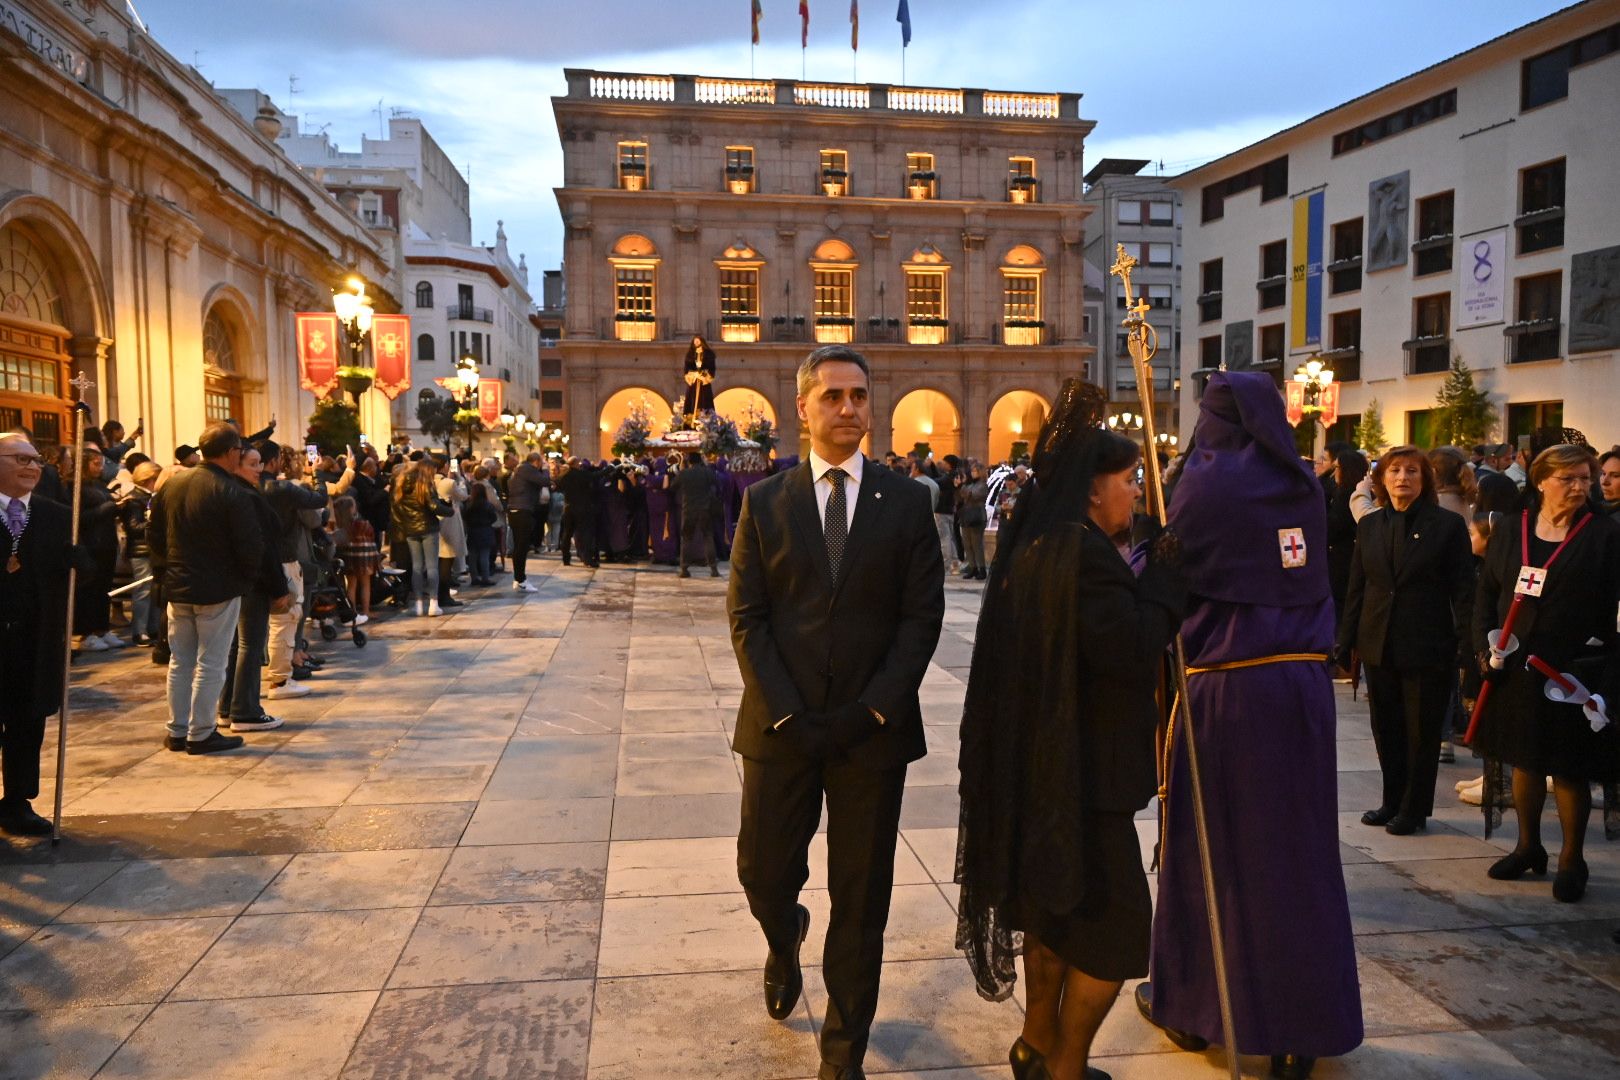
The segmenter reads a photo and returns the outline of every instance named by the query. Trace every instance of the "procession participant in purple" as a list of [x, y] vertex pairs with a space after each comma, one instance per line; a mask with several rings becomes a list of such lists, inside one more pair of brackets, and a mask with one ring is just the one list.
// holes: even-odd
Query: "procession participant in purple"
[[729, 561], [736, 518], [733, 508], [733, 501], [737, 496], [729, 461], [726, 457], [719, 457], [712, 464], [715, 477], [716, 508], [713, 516], [714, 548], [717, 558], [722, 561]]
[[[1325, 508], [1318, 480], [1296, 450], [1280, 394], [1266, 374], [1220, 372], [1211, 376], [1170, 508], [1170, 525], [1182, 539], [1192, 603], [1182, 630], [1189, 669], [1189, 702], [1205, 792], [1218, 794], [1205, 808], [1240, 1053], [1272, 1056], [1273, 1076], [1308, 1077], [1316, 1058], [1346, 1054], [1364, 1035], [1352, 933], [1339, 850], [1334, 698], [1326, 659], [1334, 640], [1333, 606], [1327, 571]], [[1184, 1049], [1201, 1049], [1222, 1034], [1184, 740], [1172, 725], [1165, 750], [1158, 903], [1153, 929], [1151, 982], [1137, 989], [1138, 1008]]]
[[673, 497], [669, 461], [659, 456], [652, 461], [646, 487], [646, 491], [652, 558], [653, 563], [661, 565], [677, 565], [679, 560], [680, 534], [677, 500]]

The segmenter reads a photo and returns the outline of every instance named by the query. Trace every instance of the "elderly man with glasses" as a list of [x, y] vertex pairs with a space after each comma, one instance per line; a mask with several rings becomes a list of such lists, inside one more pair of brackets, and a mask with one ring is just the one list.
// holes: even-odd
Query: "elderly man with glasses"
[[0, 433], [0, 687], [0, 775], [0, 830], [19, 836], [50, 836], [52, 824], [34, 811], [30, 802], [39, 795], [40, 755], [46, 719], [61, 707], [70, 559], [71, 511], [64, 505], [36, 495], [45, 463], [25, 432]]
[[148, 542], [153, 573], [162, 580], [167, 606], [170, 655], [168, 674], [169, 715], [166, 745], [169, 750], [198, 754], [237, 749], [245, 740], [218, 732], [214, 717], [222, 692], [241, 600], [257, 581], [266, 538], [249, 494], [234, 478], [244, 446], [240, 433], [228, 423], [214, 423], [199, 438], [202, 466], [181, 472], [156, 492], [149, 511]]

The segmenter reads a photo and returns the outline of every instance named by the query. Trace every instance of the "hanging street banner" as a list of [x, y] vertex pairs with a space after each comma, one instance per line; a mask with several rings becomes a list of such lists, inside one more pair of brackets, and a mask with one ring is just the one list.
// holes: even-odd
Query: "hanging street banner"
[[1460, 238], [1458, 253], [1458, 279], [1456, 317], [1458, 331], [1506, 322], [1506, 297], [1508, 228], [1502, 227]]
[[1294, 351], [1319, 348], [1321, 340], [1323, 289], [1324, 207], [1325, 191], [1319, 190], [1294, 200], [1291, 279], [1292, 289], [1290, 323], [1290, 348]]
[[478, 403], [478, 410], [481, 420], [488, 426], [492, 427], [498, 424], [504, 406], [504, 381], [495, 379], [481, 379], [477, 387]]
[[[1334, 382], [1320, 388], [1317, 406], [1322, 424], [1326, 427], [1330, 427], [1337, 421], [1339, 413], [1339, 384]], [[1290, 381], [1285, 384], [1286, 415], [1290, 424], [1297, 425], [1305, 418], [1306, 412], [1305, 404], [1306, 384]]]
[[392, 401], [411, 386], [412, 341], [409, 315], [399, 314], [373, 315], [372, 326], [372, 340], [375, 372], [373, 385]]
[[340, 344], [338, 319], [335, 313], [295, 313], [295, 325], [301, 387], [314, 393], [317, 398], [324, 397], [336, 386]]

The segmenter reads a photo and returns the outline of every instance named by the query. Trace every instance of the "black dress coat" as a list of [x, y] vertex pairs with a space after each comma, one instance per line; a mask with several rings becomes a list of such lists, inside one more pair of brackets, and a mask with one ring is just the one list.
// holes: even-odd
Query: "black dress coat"
[[[20, 565], [17, 577], [27, 577], [34, 594], [36, 621], [34, 677], [30, 686], [4, 688], [3, 693], [28, 695], [29, 711], [38, 716], [48, 716], [61, 708], [67, 625], [67, 591], [69, 571], [74, 561], [71, 543], [71, 509], [65, 505], [39, 496], [37, 490], [29, 501], [29, 521], [16, 550]], [[0, 524], [0, 550], [9, 550], [10, 540]], [[81, 554], [78, 560], [82, 569], [89, 566], [88, 556]]]
[[852, 763], [867, 769], [889, 769], [924, 757], [926, 750], [918, 690], [939, 638], [944, 612], [943, 565], [931, 500], [923, 487], [865, 460], [839, 579], [833, 581], [809, 462], [751, 485], [746, 491], [732, 549], [728, 602], [733, 644], [745, 685], [732, 743], [735, 752], [754, 761], [790, 757], [797, 751], [772, 726], [795, 713], [827, 711], [857, 700], [882, 716], [886, 724], [849, 754]]
[[[1474, 593], [1474, 573], [1468, 529], [1461, 516], [1432, 503], [1418, 501], [1405, 516], [1383, 506], [1360, 520], [1338, 632], [1339, 645], [1357, 649], [1365, 663], [1401, 671], [1450, 667], [1458, 662], [1459, 644], [1468, 641]], [[1398, 566], [1394, 556], [1394, 527], [1403, 516], [1409, 533]]]

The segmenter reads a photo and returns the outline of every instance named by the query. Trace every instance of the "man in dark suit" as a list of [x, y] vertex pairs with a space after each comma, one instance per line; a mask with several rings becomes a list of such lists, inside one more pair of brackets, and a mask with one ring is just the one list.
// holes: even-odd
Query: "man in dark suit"
[[745, 685], [732, 748], [745, 759], [738, 875], [770, 949], [763, 976], [767, 1010], [777, 1020], [791, 1014], [802, 988], [798, 951], [809, 930], [809, 912], [796, 900], [808, 876], [807, 851], [827, 799], [829, 883], [833, 913], [823, 956], [829, 1004], [821, 1038], [822, 1080], [858, 1080], [876, 1006], [906, 765], [926, 754], [918, 688], [939, 638], [944, 608], [941, 550], [926, 490], [864, 458], [859, 447], [870, 428], [869, 369], [864, 357], [846, 346], [825, 346], [812, 352], [799, 369], [797, 407], [812, 447], [808, 462], [749, 487], [737, 526], [728, 599], [733, 643]]
[[71, 560], [71, 513], [68, 507], [37, 495], [45, 463], [29, 439], [18, 433], [0, 434], [0, 687], [0, 826], [0, 830], [18, 836], [48, 836], [53, 825], [34, 811], [30, 801], [39, 795], [40, 755], [47, 718], [61, 708], [68, 579]]
[[584, 565], [595, 569], [599, 564], [600, 555], [597, 537], [597, 517], [600, 501], [599, 493], [601, 470], [591, 467], [582, 459], [576, 458], [571, 460], [566, 472], [557, 485], [564, 497], [564, 511], [561, 535], [561, 560], [564, 566], [570, 565], [569, 544], [573, 542]]
[[713, 519], [718, 504], [716, 475], [697, 451], [686, 454], [685, 467], [675, 476], [673, 485], [677, 493], [681, 519], [679, 577], [689, 577], [689, 567], [700, 562], [708, 566], [711, 577], [719, 577], [715, 553]]

